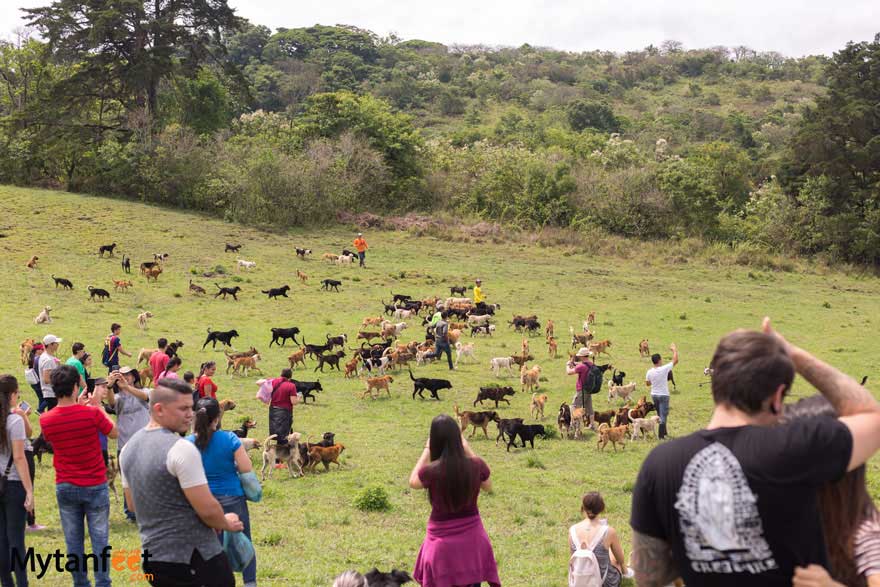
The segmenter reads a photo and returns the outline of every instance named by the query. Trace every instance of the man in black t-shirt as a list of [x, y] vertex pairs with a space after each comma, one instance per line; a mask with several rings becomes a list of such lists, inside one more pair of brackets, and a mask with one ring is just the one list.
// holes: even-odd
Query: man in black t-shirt
[[[851, 378], [789, 343], [770, 328], [769, 319], [764, 320], [764, 333], [740, 330], [723, 337], [712, 358], [714, 413], [706, 429], [656, 447], [644, 462], [633, 492], [631, 523], [633, 530], [633, 562], [639, 587], [662, 587], [681, 576], [689, 587], [713, 586], [790, 587], [795, 568], [816, 565], [828, 568], [828, 559], [817, 506], [816, 489], [864, 463], [880, 446], [880, 407], [868, 391]], [[831, 401], [841, 418], [819, 417], [778, 425], [784, 398], [791, 386], [796, 371]]]

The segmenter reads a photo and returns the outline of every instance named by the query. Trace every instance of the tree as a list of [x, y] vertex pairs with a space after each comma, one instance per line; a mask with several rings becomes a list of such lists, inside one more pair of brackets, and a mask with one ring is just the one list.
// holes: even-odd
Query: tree
[[105, 85], [127, 110], [145, 109], [150, 117], [157, 111], [160, 82], [173, 76], [179, 69], [194, 75], [202, 62], [220, 59], [214, 52], [222, 51], [223, 45], [219, 42], [222, 30], [236, 31], [242, 24], [225, 0], [107, 0], [100, 2], [85, 0], [54, 0], [50, 6], [24, 10], [29, 16], [29, 24], [36, 27], [47, 40], [51, 51], [58, 61], [77, 64], [74, 72], [59, 88], [59, 100], [77, 104], [93, 99], [95, 85]]
[[587, 128], [593, 128], [601, 131], [612, 132], [616, 132], [620, 129], [620, 124], [613, 111], [607, 104], [582, 100], [577, 100], [568, 104], [567, 111], [567, 117], [572, 130], [581, 131]]
[[271, 32], [268, 27], [261, 25], [254, 25], [250, 23], [245, 23], [240, 31], [236, 32], [229, 36], [226, 44], [228, 52], [228, 58], [239, 67], [243, 67], [249, 64], [252, 60], [257, 61], [259, 60], [266, 44], [271, 36]]

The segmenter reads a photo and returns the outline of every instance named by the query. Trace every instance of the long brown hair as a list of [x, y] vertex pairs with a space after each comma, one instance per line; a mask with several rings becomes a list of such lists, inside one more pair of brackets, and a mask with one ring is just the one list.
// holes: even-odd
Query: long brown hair
[[[461, 434], [461, 430], [457, 422], [446, 414], [437, 416], [432, 420], [429, 443], [431, 456], [431, 463], [427, 466], [433, 468], [437, 472], [442, 484], [441, 496], [444, 506], [450, 511], [455, 512], [464, 509], [470, 502], [477, 490], [474, 486], [475, 470], [464, 450]], [[428, 491], [429, 500], [433, 497], [429, 486]]]
[[221, 412], [219, 404], [215, 398], [207, 397], [199, 400], [196, 405], [195, 410], [195, 420], [194, 424], [195, 444], [200, 451], [204, 451], [209, 445], [214, 431], [211, 425], [220, 415]]
[[[867, 583], [866, 578], [858, 573], [854, 557], [854, 541], [856, 533], [863, 522], [876, 514], [877, 510], [868, 492], [866, 484], [866, 469], [863, 465], [846, 474], [838, 481], [826, 484], [820, 488], [817, 494], [820, 513], [833, 578], [849, 587], [866, 587]], [[837, 413], [831, 404], [821, 394], [802, 399], [792, 405], [785, 406], [784, 421], [809, 417], [837, 417]]]
[[3, 414], [0, 418], [0, 452], [11, 451], [11, 448], [6, 427], [6, 421], [10, 414], [11, 406], [11, 398], [12, 394], [18, 391], [18, 383], [16, 377], [10, 374], [2, 374], [0, 377], [0, 414]]

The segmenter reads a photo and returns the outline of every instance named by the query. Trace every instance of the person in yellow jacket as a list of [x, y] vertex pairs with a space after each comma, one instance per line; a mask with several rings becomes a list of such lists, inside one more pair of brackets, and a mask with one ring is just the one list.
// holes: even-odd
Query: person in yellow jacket
[[485, 300], [481, 287], [482, 281], [481, 279], [476, 279], [475, 284], [474, 291], [474, 302], [476, 307], [483, 309], [486, 307]]
[[368, 246], [364, 238], [362, 233], [358, 233], [356, 238], [353, 243], [354, 247], [355, 247], [358, 254], [360, 267], [365, 267], [365, 253], [368, 248]]

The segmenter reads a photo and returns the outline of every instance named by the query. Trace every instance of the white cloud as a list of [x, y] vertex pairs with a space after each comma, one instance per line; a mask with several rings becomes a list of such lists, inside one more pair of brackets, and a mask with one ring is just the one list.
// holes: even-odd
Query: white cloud
[[[871, 40], [880, 29], [880, 3], [875, 0], [839, 0], [835, 2], [812, 0], [743, 0], [723, 2], [715, 0], [485, 0], [405, 1], [379, 0], [229, 0], [240, 15], [271, 28], [343, 23], [369, 29], [383, 36], [393, 31], [405, 39], [417, 38], [447, 43], [519, 46], [524, 43], [574, 51], [597, 49], [619, 51], [634, 50], [669, 39], [679, 40], [688, 48], [743, 44], [762, 51], [773, 50], [792, 56], [821, 53], [830, 54], [850, 41]], [[5, 34], [20, 24], [17, 6], [38, 6], [47, 4], [50, 0], [14, 0], [0, 3], [0, 28]]]

